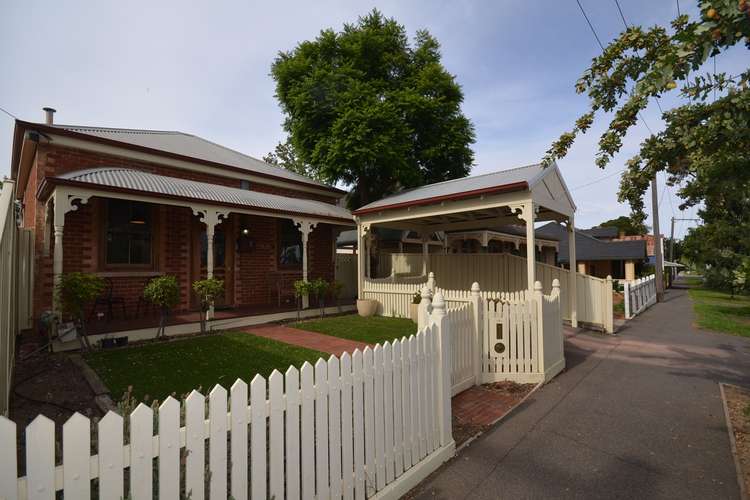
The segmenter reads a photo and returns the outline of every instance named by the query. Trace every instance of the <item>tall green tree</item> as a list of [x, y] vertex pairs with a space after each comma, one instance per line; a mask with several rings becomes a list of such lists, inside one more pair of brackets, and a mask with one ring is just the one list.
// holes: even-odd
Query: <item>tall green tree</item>
[[418, 31], [411, 45], [403, 25], [375, 10], [352, 24], [346, 24], [340, 32], [329, 29], [322, 31], [315, 40], [305, 41], [289, 52], [281, 52], [272, 65], [272, 75], [276, 82], [276, 94], [285, 116], [284, 127], [297, 158], [318, 178], [330, 183], [342, 183], [351, 186], [350, 207], [356, 208], [399, 189], [465, 176], [469, 173], [473, 160], [472, 144], [475, 138], [472, 123], [460, 112], [464, 94], [454, 78], [442, 65], [438, 41], [426, 31]]
[[642, 235], [648, 233], [651, 228], [641, 221], [637, 221], [628, 216], [621, 216], [616, 218], [605, 221], [599, 224], [600, 227], [614, 227], [626, 235]]
[[665, 128], [642, 142], [639, 153], [629, 160], [620, 184], [619, 199], [630, 203], [634, 219], [641, 221], [645, 219], [643, 198], [651, 180], [660, 172], [666, 172], [669, 185], [679, 185], [678, 193], [682, 200], [681, 209], [697, 205], [705, 226], [690, 233], [685, 242], [686, 256], [713, 269], [724, 268], [724, 274], [731, 277], [750, 249], [750, 186], [750, 71], [747, 67], [735, 75], [706, 71], [703, 64], [710, 58], [731, 49], [745, 52], [750, 46], [750, 5], [747, 0], [699, 0], [700, 15], [696, 20], [684, 15], [677, 17], [669, 29], [659, 26], [647, 29], [636, 26], [630, 27], [604, 49], [576, 84], [576, 91], [590, 96], [590, 109], [577, 120], [572, 130], [562, 135], [547, 152], [546, 162], [565, 156], [577, 136], [589, 129], [599, 113], [612, 111], [613, 117], [599, 141], [596, 162], [603, 169], [621, 148], [623, 139], [651, 98], [658, 98], [670, 91], [679, 92], [685, 103], [663, 113]]
[[275, 147], [274, 151], [269, 153], [263, 157], [263, 161], [268, 163], [317, 180], [322, 180], [318, 171], [301, 160], [297, 154], [291, 142], [287, 139], [285, 142], [281, 142]]
[[[621, 181], [620, 200], [630, 202], [636, 217], [643, 217], [643, 195], [651, 179], [658, 171], [667, 171], [671, 185], [681, 183], [679, 192], [687, 206], [709, 201], [712, 195], [727, 188], [733, 191], [746, 189], [748, 177], [748, 136], [746, 132], [750, 115], [749, 69], [735, 75], [704, 73], [702, 65], [709, 58], [738, 45], [750, 48], [750, 7], [746, 0], [700, 0], [701, 16], [693, 21], [685, 14], [671, 22], [671, 30], [658, 26], [645, 30], [637, 25], [627, 29], [598, 56], [576, 84], [576, 92], [589, 94], [590, 110], [579, 118], [571, 131], [563, 134], [552, 146], [545, 157], [546, 162], [565, 156], [577, 136], [590, 128], [598, 112], [613, 112], [614, 116], [600, 139], [596, 162], [603, 169], [621, 148], [623, 139], [651, 98], [657, 98], [683, 84], [680, 93], [687, 103], [664, 113], [665, 130], [649, 137], [641, 145], [640, 153], [631, 159]], [[722, 94], [718, 99], [708, 102], [715, 89]]]

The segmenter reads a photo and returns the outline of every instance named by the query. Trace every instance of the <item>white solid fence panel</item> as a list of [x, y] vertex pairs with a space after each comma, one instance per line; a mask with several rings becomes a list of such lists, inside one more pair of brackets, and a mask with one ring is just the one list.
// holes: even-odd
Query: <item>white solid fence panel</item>
[[[485, 295], [494, 293], [495, 299], [500, 293], [521, 292], [528, 288], [526, 258], [504, 253], [500, 254], [428, 254], [428, 270], [436, 275], [438, 288], [461, 292], [468, 299], [470, 285], [476, 281], [481, 284]], [[611, 307], [612, 284], [607, 280], [576, 272], [577, 310], [577, 321], [602, 329], [607, 332], [613, 332], [613, 311]], [[413, 282], [413, 278], [406, 278], [393, 275], [386, 278], [375, 280], [365, 280], [363, 298], [376, 299], [379, 303], [378, 314], [391, 317], [408, 317], [413, 295], [428, 281], [423, 275], [419, 284]], [[571, 305], [568, 291], [571, 271], [542, 263], [536, 262], [536, 278], [541, 284], [545, 293], [551, 293], [553, 280], [557, 279], [560, 284], [561, 311], [564, 320], [571, 320]], [[398, 262], [421, 259], [421, 254], [384, 254], [393, 261], [395, 268]], [[448, 301], [463, 301], [454, 294], [445, 296]]]
[[335, 257], [335, 280], [341, 283], [343, 286], [341, 293], [341, 298], [352, 298], [357, 296], [357, 255], [353, 254], [345, 254], [337, 253]]

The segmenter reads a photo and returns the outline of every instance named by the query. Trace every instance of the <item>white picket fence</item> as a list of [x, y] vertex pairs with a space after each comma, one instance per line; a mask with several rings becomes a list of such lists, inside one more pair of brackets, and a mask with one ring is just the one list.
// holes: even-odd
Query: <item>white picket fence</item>
[[[97, 425], [96, 454], [91, 454], [91, 421], [77, 413], [62, 426], [62, 463], [55, 464], [55, 425], [41, 414], [26, 429], [26, 477], [17, 478], [16, 424], [0, 416], [0, 499], [52, 500], [62, 490], [66, 499], [100, 498], [141, 500], [191, 498], [232, 499], [328, 499], [399, 498], [451, 456], [455, 448], [451, 428], [450, 390], [451, 362], [450, 327], [443, 300], [436, 295], [428, 325], [413, 336], [342, 356], [289, 368], [284, 375], [275, 370], [267, 380], [257, 375], [249, 385], [238, 379], [228, 391], [217, 384], [208, 396], [208, 417], [205, 397], [194, 390], [182, 404], [169, 396], [155, 412], [141, 403], [129, 416], [129, 434], [122, 416], [110, 411]], [[98, 480], [92, 492], [92, 479]]]
[[378, 279], [364, 278], [364, 287], [362, 298], [375, 300], [379, 303], [377, 314], [389, 317], [395, 317], [408, 318], [410, 315], [410, 306], [413, 302], [414, 296], [426, 285], [431, 289], [435, 288], [434, 279], [434, 274], [430, 272], [430, 276], [421, 277], [417, 281], [400, 279], [396, 283], [392, 278]]
[[647, 309], [656, 303], [656, 285], [655, 274], [650, 276], [638, 279], [634, 281], [624, 283], [624, 292], [625, 315], [626, 319], [630, 319], [640, 313]]
[[[497, 293], [522, 291], [528, 288], [526, 258], [504, 253], [502, 254], [428, 254], [428, 270], [438, 277], [438, 286], [451, 290], [468, 290], [473, 282], [479, 282], [484, 290]], [[583, 274], [576, 273], [577, 321], [610, 333], [614, 331], [614, 321], [612, 305], [612, 296], [613, 288], [611, 280], [603, 279]], [[561, 309], [564, 320], [571, 320], [571, 302], [568, 290], [570, 285], [570, 270], [536, 262], [536, 279], [541, 282], [545, 293], [551, 293], [553, 280], [557, 279], [560, 284]], [[392, 261], [391, 269], [394, 277], [385, 278], [398, 283], [404, 282], [398, 273], [408, 273], [421, 272], [422, 254], [386, 254]], [[366, 283], [365, 290], [369, 289]]]
[[478, 339], [475, 330], [473, 304], [469, 302], [454, 308], [449, 308], [447, 314], [449, 328], [451, 335], [452, 368], [451, 375], [451, 396], [455, 395], [477, 384], [475, 377], [475, 358], [478, 351], [475, 347]]

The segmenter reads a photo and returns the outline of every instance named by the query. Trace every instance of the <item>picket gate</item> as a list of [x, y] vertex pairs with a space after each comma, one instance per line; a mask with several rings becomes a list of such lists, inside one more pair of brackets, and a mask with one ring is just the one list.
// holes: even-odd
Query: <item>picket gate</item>
[[656, 303], [657, 299], [656, 290], [656, 279], [654, 274], [631, 282], [625, 282], [623, 292], [624, 296], [625, 314], [626, 319], [630, 319], [644, 311]]

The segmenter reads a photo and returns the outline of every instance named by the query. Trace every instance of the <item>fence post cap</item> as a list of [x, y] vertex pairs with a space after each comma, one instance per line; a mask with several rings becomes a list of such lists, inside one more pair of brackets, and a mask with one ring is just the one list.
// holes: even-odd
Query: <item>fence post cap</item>
[[427, 286], [426, 285], [421, 288], [420, 294], [422, 299], [431, 299], [432, 296], [431, 289]]
[[480, 285], [477, 283], [479, 282], [474, 282], [471, 286], [471, 292], [476, 295], [477, 294], [480, 292]]
[[541, 283], [540, 281], [536, 281], [534, 284], [534, 291], [538, 291], [541, 292], [543, 288]]
[[611, 275], [607, 275], [606, 280], [608, 281], [612, 281], [612, 277]]
[[[554, 288], [558, 288], [560, 287], [560, 283], [558, 279], [556, 277], [552, 282], [552, 287]], [[537, 283], [539, 283], [538, 281]]]
[[433, 298], [432, 307], [432, 313], [438, 316], [444, 316], [446, 313], [446, 304], [442, 292], [437, 292]]
[[430, 278], [434, 279], [435, 275], [434, 276], [434, 272], [430, 271], [428, 274], [428, 278]]

